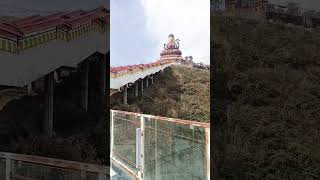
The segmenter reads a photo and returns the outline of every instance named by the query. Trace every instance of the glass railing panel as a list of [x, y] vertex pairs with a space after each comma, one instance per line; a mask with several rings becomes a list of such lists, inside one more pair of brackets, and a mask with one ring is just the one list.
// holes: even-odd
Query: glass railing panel
[[6, 165], [5, 160], [4, 158], [0, 158], [0, 180], [5, 180]]
[[120, 168], [122, 167], [116, 164], [117, 163], [112, 163], [111, 169], [112, 167], [113, 174], [111, 174], [111, 180], [136, 180], [135, 176], [134, 176], [131, 174], [126, 170], [122, 168]]
[[14, 159], [13, 163], [13, 167], [12, 171], [15, 176], [20, 176], [28, 178], [42, 179], [51, 180], [57, 179], [64, 180], [76, 180], [81, 179], [81, 171], [72, 170], [66, 169], [62, 169], [49, 166], [41, 165], [32, 163], [15, 161]]
[[[121, 171], [116, 177], [123, 176], [125, 180], [129, 174], [146, 180], [179, 179], [187, 180], [209, 179], [209, 174], [208, 172], [210, 159], [209, 154], [209, 131], [210, 125], [205, 123], [201, 123], [190, 121], [167, 118], [140, 114], [120, 111], [113, 111], [113, 151], [112, 156], [116, 166], [115, 171]], [[139, 128], [143, 134], [144, 128], [144, 136], [136, 132]], [[136, 150], [138, 156], [140, 151], [140, 158], [136, 158]], [[142, 167], [135, 167], [138, 163]]]
[[159, 119], [155, 118], [145, 118], [145, 145], [144, 149], [145, 157], [144, 161], [145, 169], [145, 179], [178, 179], [188, 179], [206, 179], [207, 164], [206, 149], [206, 139], [205, 128], [190, 125], [180, 124], [175, 122]]
[[[87, 172], [86, 175], [86, 180], [98, 180], [99, 179], [99, 175], [96, 173]], [[104, 179], [107, 179], [107, 177], [104, 177]]]
[[130, 114], [125, 114], [117, 112], [113, 112], [113, 144], [112, 149], [113, 157], [120, 161], [126, 165], [132, 170], [136, 172], [138, 171], [137, 165], [136, 162], [136, 130], [141, 127], [139, 126], [141, 125], [140, 121], [140, 117]]

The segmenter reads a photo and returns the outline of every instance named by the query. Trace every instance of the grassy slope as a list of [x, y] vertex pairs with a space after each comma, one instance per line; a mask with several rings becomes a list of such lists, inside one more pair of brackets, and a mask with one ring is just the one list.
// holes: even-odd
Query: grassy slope
[[164, 77], [157, 77], [154, 84], [145, 89], [144, 93], [140, 100], [134, 100], [126, 106], [120, 105], [112, 106], [111, 109], [118, 109], [130, 111], [141, 112], [148, 114], [191, 120], [205, 122], [209, 122], [210, 111], [209, 90], [209, 71], [197, 70], [193, 70], [188, 68], [176, 67], [166, 69]]
[[320, 113], [319, 109], [320, 101], [320, 34], [318, 29], [311, 33], [301, 28], [290, 28], [283, 26], [260, 24], [250, 21], [233, 18], [219, 17], [214, 16], [212, 27], [215, 39], [213, 51], [215, 57], [217, 73], [215, 75], [214, 91], [215, 127], [213, 134], [215, 138], [213, 148], [216, 170], [214, 174], [217, 179], [313, 179], [320, 178]]

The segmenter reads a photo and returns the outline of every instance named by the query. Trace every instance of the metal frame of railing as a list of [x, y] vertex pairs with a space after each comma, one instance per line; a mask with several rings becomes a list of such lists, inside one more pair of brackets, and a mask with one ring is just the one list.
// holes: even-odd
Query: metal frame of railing
[[51, 158], [37, 156], [20, 154], [4, 152], [0, 152], [0, 159], [4, 159], [5, 161], [5, 180], [9, 180], [17, 178], [20, 179], [32, 179], [32, 177], [27, 177], [19, 175], [14, 174], [14, 169], [12, 160], [13, 161], [18, 161], [20, 165], [22, 163], [21, 162], [44, 166], [55, 169], [71, 170], [76, 171], [80, 171], [81, 173], [81, 179], [86, 179], [86, 174], [88, 173], [92, 173], [97, 174], [98, 178], [98, 180], [102, 180], [109, 176], [109, 167], [101, 165], [91, 164], [79, 162], [63, 160]]
[[[210, 179], [210, 124], [206, 123], [199, 122], [179, 119], [163, 117], [151, 115], [123, 111], [115, 110], [110, 110], [111, 112], [111, 124], [110, 128], [111, 134], [111, 147], [110, 156], [111, 162], [115, 163], [128, 173], [137, 179], [142, 180], [144, 179], [144, 161], [145, 153], [144, 155], [145, 127], [146, 129], [145, 122], [145, 118], [150, 118], [155, 119], [158, 121], [164, 121], [173, 123], [179, 125], [184, 125], [197, 127], [204, 128], [205, 130], [205, 153], [207, 158], [206, 165], [206, 176], [208, 180]], [[137, 174], [136, 172], [135, 172], [127, 165], [120, 160], [115, 157], [115, 152], [113, 152], [114, 132], [114, 113], [120, 113], [126, 115], [132, 115], [138, 117], [140, 117], [140, 124], [139, 133], [141, 139], [138, 140], [138, 141], [140, 145], [139, 152], [136, 152], [136, 162], [139, 162], [135, 164], [137, 165], [141, 165], [137, 168], [138, 170]]]

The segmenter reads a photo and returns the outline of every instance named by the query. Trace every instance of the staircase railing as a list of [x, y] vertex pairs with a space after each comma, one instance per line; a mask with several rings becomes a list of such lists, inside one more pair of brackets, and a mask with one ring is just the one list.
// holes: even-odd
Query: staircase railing
[[111, 110], [111, 156], [112, 168], [120, 171], [118, 176], [129, 177], [136, 179], [152, 179], [156, 180], [165, 179], [182, 179], [210, 179], [210, 125], [206, 123], [169, 118], [129, 112], [115, 110]]
[[109, 167], [99, 165], [77, 162], [44, 157], [28, 155], [11, 153], [4, 152], [0, 152], [0, 180], [11, 180], [15, 179], [32, 180], [54, 179], [75, 180], [82, 180], [86, 179], [95, 180], [104, 180], [109, 179]]

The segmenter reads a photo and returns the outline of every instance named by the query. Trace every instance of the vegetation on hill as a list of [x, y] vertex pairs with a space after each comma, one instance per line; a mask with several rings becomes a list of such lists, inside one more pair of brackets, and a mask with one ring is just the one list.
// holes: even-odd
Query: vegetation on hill
[[211, 174], [217, 179], [320, 179], [320, 113], [319, 109], [320, 101], [320, 29], [309, 31], [299, 27], [289, 27], [285, 25], [273, 25], [232, 17], [212, 16], [212, 40], [215, 71], [213, 89], [213, 103], [214, 115], [212, 132], [214, 137], [212, 147], [215, 171]]
[[199, 70], [176, 66], [165, 69], [165, 73], [164, 76], [155, 76], [154, 84], [145, 89], [141, 98], [139, 99], [129, 99], [129, 105], [124, 105], [120, 103], [115, 104], [111, 104], [111, 108], [115, 109], [138, 112], [149, 114], [182, 119], [204, 122], [210, 122], [210, 105], [209, 90], [210, 80], [209, 71], [205, 70]]

